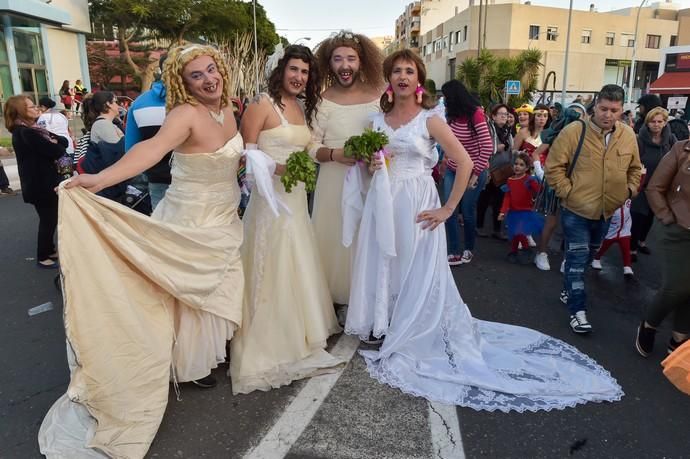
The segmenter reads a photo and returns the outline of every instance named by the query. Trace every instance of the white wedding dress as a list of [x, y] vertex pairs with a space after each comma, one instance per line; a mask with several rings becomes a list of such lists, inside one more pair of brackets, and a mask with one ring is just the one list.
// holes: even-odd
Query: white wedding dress
[[474, 319], [459, 293], [447, 263], [445, 230], [443, 224], [433, 231], [424, 230], [414, 219], [421, 211], [441, 207], [431, 170], [439, 158], [426, 126], [428, 118], [437, 114], [423, 109], [412, 121], [395, 130], [386, 125], [383, 113], [375, 116], [373, 126], [389, 136], [389, 148], [394, 154], [389, 167], [393, 217], [388, 231], [395, 242], [395, 251], [385, 248], [381, 236], [385, 221], [375, 209], [380, 203], [380, 187], [372, 186], [366, 198], [355, 256], [346, 332], [364, 338], [372, 334], [386, 337], [379, 351], [361, 351], [371, 376], [406, 393], [443, 403], [468, 407], [478, 410], [525, 411], [561, 409], [585, 402], [618, 401], [623, 395], [621, 388], [605, 369], [570, 345], [530, 329]]

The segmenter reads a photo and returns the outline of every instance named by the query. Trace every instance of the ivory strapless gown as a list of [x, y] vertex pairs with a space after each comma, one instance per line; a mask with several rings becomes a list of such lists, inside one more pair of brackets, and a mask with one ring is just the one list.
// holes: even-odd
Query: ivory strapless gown
[[64, 319], [71, 378], [67, 392], [49, 410], [39, 432], [40, 451], [50, 458], [104, 457], [101, 451], [111, 457], [139, 458], [145, 455], [158, 429], [166, 407], [170, 380], [185, 381], [206, 376], [225, 356], [225, 345], [241, 322], [244, 280], [239, 251], [242, 240], [242, 228], [237, 212], [240, 194], [235, 178], [243, 145], [241, 137], [237, 135], [215, 152], [196, 154], [174, 154], [171, 186], [151, 218], [80, 188], [60, 189], [59, 241], [64, 298]]
[[[341, 331], [336, 318], [308, 213], [305, 187], [301, 182], [288, 194], [277, 176], [273, 176], [274, 187], [279, 197], [287, 206], [292, 214], [274, 217], [266, 200], [258, 193], [252, 193], [248, 207], [243, 218], [245, 234], [242, 255], [246, 277], [246, 293], [242, 326], [232, 343], [230, 369], [233, 393], [247, 393], [257, 390], [268, 390], [288, 384], [295, 380], [335, 370], [343, 363], [325, 351], [327, 337]], [[278, 163], [284, 164], [291, 153], [305, 149], [311, 138], [307, 125], [290, 125], [276, 108], [282, 122], [281, 126], [261, 132], [258, 138], [258, 147]]]

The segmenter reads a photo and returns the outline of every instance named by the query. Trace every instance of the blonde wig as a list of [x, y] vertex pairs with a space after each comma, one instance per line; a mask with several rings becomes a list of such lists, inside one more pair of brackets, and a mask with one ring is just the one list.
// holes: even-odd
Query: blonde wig
[[196, 44], [191, 44], [175, 47], [170, 51], [165, 61], [162, 78], [166, 88], [166, 110], [169, 111], [175, 107], [187, 103], [194, 105], [198, 104], [197, 99], [189, 93], [184, 83], [183, 74], [184, 67], [191, 61], [201, 56], [209, 56], [215, 61], [218, 71], [221, 75], [223, 84], [221, 103], [221, 108], [228, 106], [230, 102], [230, 92], [229, 72], [226, 63], [217, 49], [211, 46]]

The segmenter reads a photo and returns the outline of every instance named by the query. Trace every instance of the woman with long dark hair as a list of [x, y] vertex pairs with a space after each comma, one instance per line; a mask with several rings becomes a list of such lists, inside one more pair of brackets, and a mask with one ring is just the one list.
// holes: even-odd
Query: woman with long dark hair
[[74, 101], [74, 89], [70, 87], [70, 83], [69, 80], [64, 80], [61, 87], [59, 91], [59, 95], [61, 99], [61, 101], [64, 105], [67, 110], [71, 110], [71, 107]]
[[[329, 336], [340, 331], [307, 209], [307, 198], [304, 184], [300, 183], [288, 194], [277, 176], [284, 173], [286, 161], [293, 152], [310, 149], [311, 137], [309, 124], [319, 99], [320, 80], [315, 59], [308, 47], [293, 45], [286, 48], [283, 56], [273, 56], [271, 61], [276, 63], [269, 76], [268, 94], [261, 94], [257, 101], [249, 105], [242, 119], [241, 130], [247, 149], [260, 149], [277, 163], [273, 184], [277, 194], [291, 214], [274, 216], [267, 200], [257, 192], [252, 193], [243, 219], [244, 231], [242, 254], [246, 283], [242, 328], [234, 335], [230, 368], [233, 393], [247, 393], [257, 390], [269, 390], [315, 374], [334, 371], [342, 362], [325, 351]], [[304, 112], [298, 99], [304, 99]]]
[[51, 269], [58, 268], [57, 255], [54, 239], [58, 221], [58, 197], [54, 190], [61, 180], [56, 164], [57, 160], [65, 155], [68, 144], [67, 138], [53, 134], [35, 125], [40, 113], [35, 104], [27, 96], [12, 96], [6, 101], [4, 110], [5, 126], [12, 134], [12, 142], [16, 156], [22, 194], [24, 201], [34, 206], [39, 217], [36, 260], [38, 268]]
[[[480, 193], [484, 188], [488, 173], [487, 169], [489, 159], [493, 152], [493, 141], [488, 126], [486, 117], [480, 103], [459, 80], [452, 80], [442, 85], [442, 91], [445, 98], [446, 116], [451, 129], [453, 133], [466, 150], [473, 162], [473, 167], [467, 189], [460, 203], [460, 207], [464, 224], [464, 250], [460, 250], [459, 224], [456, 214], [456, 209], [453, 216], [445, 222], [447, 234], [448, 248], [448, 263], [452, 266], [468, 263], [472, 261], [476, 237], [476, 223], [477, 203]], [[443, 183], [444, 199], [448, 199], [455, 180], [456, 172], [456, 164], [452, 159], [448, 159]]]

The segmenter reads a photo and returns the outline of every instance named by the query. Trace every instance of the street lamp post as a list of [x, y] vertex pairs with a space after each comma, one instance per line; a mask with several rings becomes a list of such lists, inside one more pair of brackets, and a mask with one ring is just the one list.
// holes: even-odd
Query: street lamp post
[[255, 77], [255, 82], [256, 86], [255, 89], [255, 93], [258, 94], [260, 89], [260, 83], [258, 57], [258, 36], [257, 32], [256, 11], [256, 0], [253, 0], [253, 21], [254, 43], [254, 55]]
[[309, 36], [305, 37], [301, 37], [293, 41], [295, 42], [291, 43], [297, 45], [300, 40], [310, 41], [311, 39], [311, 37], [307, 37]]
[[634, 81], [635, 71], [635, 67], [636, 51], [638, 40], [638, 29], [639, 23], [640, 13], [643, 7], [647, 0], [642, 0], [638, 8], [636, 17], [634, 37], [632, 54], [630, 70], [628, 78], [628, 104], [632, 103], [632, 97]]
[[568, 20], [566, 38], [566, 44], [564, 60], [563, 78], [562, 84], [561, 99], [561, 103], [565, 108], [565, 102], [567, 86], [567, 75], [568, 65], [570, 38], [572, 17], [573, 7], [573, 0], [570, 0], [569, 7]]

